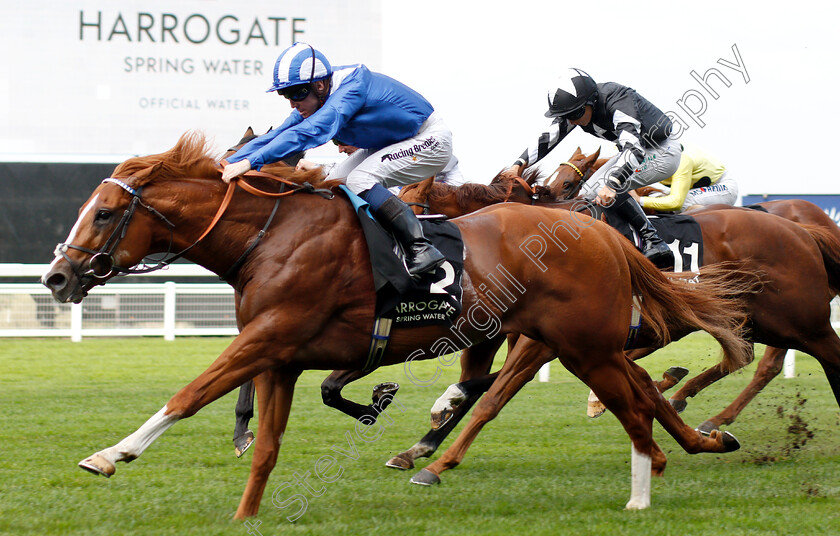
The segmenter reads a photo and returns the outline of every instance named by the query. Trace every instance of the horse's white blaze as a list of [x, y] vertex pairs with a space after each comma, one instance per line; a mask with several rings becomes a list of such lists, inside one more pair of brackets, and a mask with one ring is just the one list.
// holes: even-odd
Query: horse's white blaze
[[[81, 222], [84, 218], [92, 209], [98, 198], [99, 194], [98, 193], [83, 209], [79, 217], [72, 228], [65, 242], [67, 244], [72, 244], [74, 241], [79, 230]], [[57, 263], [63, 259], [59, 247], [56, 247], [54, 254], [54, 258], [50, 264], [48, 269], [45, 275], [50, 273], [54, 270]], [[45, 283], [43, 275], [41, 281]]]
[[462, 389], [456, 384], [452, 384], [447, 389], [435, 402], [431, 410], [433, 415], [439, 414], [444, 411], [452, 410], [466, 399], [466, 395]]
[[72, 228], [65, 242], [71, 245], [75, 239], [79, 229], [82, 221], [85, 217], [93, 208], [96, 204], [99, 194], [97, 194], [84, 208], [82, 212]]
[[116, 445], [103, 450], [97, 453], [112, 463], [120, 461], [130, 461], [140, 456], [144, 450], [162, 434], [180, 419], [173, 415], [165, 415], [168, 406], [165, 406], [149, 419], [136, 431], [121, 441]]
[[632, 445], [631, 462], [631, 497], [626, 506], [626, 509], [644, 509], [650, 507], [651, 479], [651, 471], [652, 465], [650, 456], [639, 452]]

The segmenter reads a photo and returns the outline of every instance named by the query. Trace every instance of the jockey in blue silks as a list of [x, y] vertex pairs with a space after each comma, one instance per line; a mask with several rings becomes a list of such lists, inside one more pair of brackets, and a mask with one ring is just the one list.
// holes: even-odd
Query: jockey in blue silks
[[410, 274], [415, 275], [435, 270], [445, 258], [424, 236], [420, 223], [410, 209], [389, 191], [388, 187], [409, 185], [440, 173], [453, 158], [451, 132], [428, 101], [415, 91], [394, 79], [371, 71], [361, 64], [333, 68], [322, 53], [305, 43], [296, 43], [279, 54], [273, 73], [273, 83], [267, 92], [275, 92], [288, 99], [293, 111], [281, 126], [251, 141], [229, 158], [222, 177], [226, 182], [249, 171], [280, 160], [293, 153], [322, 145], [336, 138], [359, 149], [333, 168], [328, 178], [346, 178], [346, 186], [366, 201], [382, 224], [391, 231], [406, 253], [406, 263]]

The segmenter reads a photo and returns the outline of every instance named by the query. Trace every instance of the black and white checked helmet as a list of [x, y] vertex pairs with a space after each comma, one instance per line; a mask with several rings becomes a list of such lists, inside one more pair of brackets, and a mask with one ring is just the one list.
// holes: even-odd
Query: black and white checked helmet
[[560, 117], [569, 114], [594, 101], [597, 94], [597, 87], [595, 81], [583, 70], [576, 68], [569, 68], [561, 75], [547, 93], [547, 97], [549, 108], [545, 115], [547, 117]]

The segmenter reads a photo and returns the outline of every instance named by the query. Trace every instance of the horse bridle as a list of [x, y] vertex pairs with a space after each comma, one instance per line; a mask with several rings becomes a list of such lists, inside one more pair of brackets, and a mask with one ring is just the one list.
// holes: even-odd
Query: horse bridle
[[408, 206], [417, 206], [422, 208], [423, 210], [422, 215], [429, 215], [430, 213], [430, 207], [428, 203], [408, 202], [404, 202]]
[[[218, 222], [229, 205], [237, 184], [253, 195], [276, 198], [276, 202], [267, 222], [247, 249], [225, 274], [224, 279], [241, 266], [245, 258], [258, 244], [276, 214], [280, 197], [300, 192], [315, 193], [330, 199], [334, 196], [329, 190], [317, 189], [308, 183], [298, 184], [265, 172], [251, 171], [245, 175], [264, 177], [281, 182], [281, 191], [276, 193], [263, 191], [242, 181], [234, 180], [228, 184], [228, 188], [216, 214], [206, 229], [193, 243], [171, 257], [175, 225], [156, 209], [141, 200], [141, 189], [135, 189], [119, 179], [111, 177], [104, 179], [102, 183], [114, 183], [133, 196], [122, 217], [103, 246], [97, 251], [73, 244], [59, 243], [56, 248], [56, 255], [60, 255], [68, 262], [83, 288], [85, 280], [106, 278], [115, 274], [140, 274], [159, 270], [164, 268], [183, 256], [205, 238]], [[170, 235], [169, 245], [163, 259], [153, 266], [146, 266], [142, 268], [126, 268], [115, 265], [113, 256], [126, 233], [128, 225], [137, 209], [138, 204], [157, 217], [168, 227]], [[68, 249], [74, 249], [91, 255], [87, 270], [83, 271], [82, 264], [75, 263], [67, 254]], [[287, 185], [293, 188], [284, 192]]]
[[[129, 274], [145, 273], [160, 269], [176, 259], [161, 261], [156, 266], [139, 269], [124, 268], [115, 265], [113, 256], [123, 238], [126, 234], [127, 227], [136, 211], [137, 207], [141, 206], [164, 222], [170, 231], [170, 241], [167, 256], [170, 252], [174, 238], [174, 225], [165, 216], [155, 209], [141, 200], [140, 190], [136, 190], [121, 180], [113, 177], [103, 179], [102, 183], [113, 183], [120, 187], [133, 197], [120, 220], [103, 246], [97, 251], [77, 245], [65, 243], [59, 243], [56, 248], [55, 253], [62, 256], [69, 264], [80, 282], [90, 278], [101, 279], [111, 276], [115, 272]], [[70, 249], [74, 249], [91, 255], [87, 270], [83, 271], [82, 265], [74, 262], [66, 252]]]
[[591, 177], [594, 172], [590, 169], [585, 173], [581, 171], [579, 167], [572, 163], [567, 161], [568, 162], [563, 162], [557, 166], [566, 166], [570, 167], [579, 175], [581, 179], [578, 183], [576, 187], [568, 193], [566, 199], [571, 199], [575, 197], [581, 189], [585, 182]]

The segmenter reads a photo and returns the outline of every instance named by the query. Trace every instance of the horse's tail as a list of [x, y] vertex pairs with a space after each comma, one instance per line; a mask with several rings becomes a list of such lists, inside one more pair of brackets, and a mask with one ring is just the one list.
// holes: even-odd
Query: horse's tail
[[840, 293], [840, 241], [834, 229], [829, 229], [823, 226], [803, 224], [798, 224], [807, 231], [814, 240], [819, 248], [822, 255], [828, 277], [829, 285], [834, 295]]
[[642, 297], [642, 318], [663, 346], [671, 341], [670, 332], [686, 329], [706, 331], [720, 343], [725, 353], [721, 365], [726, 370], [734, 370], [747, 364], [752, 360], [751, 344], [742, 337], [748, 317], [745, 297], [760, 290], [761, 280], [759, 276], [746, 272], [736, 263], [721, 263], [701, 268], [699, 279], [687, 273], [662, 273], [626, 240], [620, 240], [630, 270], [633, 290]]

